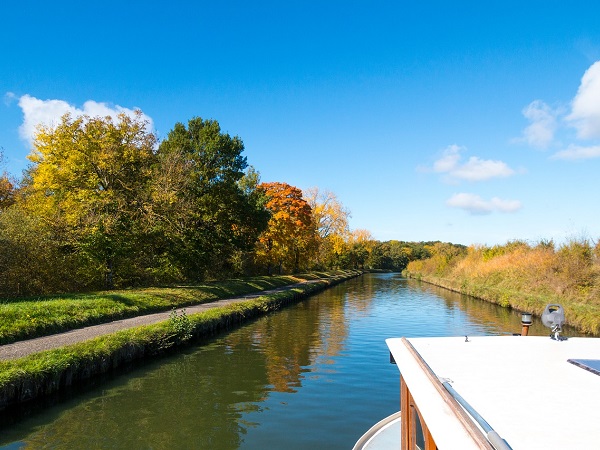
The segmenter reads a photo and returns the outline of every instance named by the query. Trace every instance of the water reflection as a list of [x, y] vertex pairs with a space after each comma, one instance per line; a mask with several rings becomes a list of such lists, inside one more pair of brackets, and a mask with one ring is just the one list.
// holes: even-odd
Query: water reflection
[[251, 350], [251, 343], [231, 343], [227, 351], [220, 345], [208, 345], [200, 351], [171, 360], [158, 367], [141, 371], [126, 382], [101, 391], [98, 395], [62, 412], [52, 422], [39, 427], [25, 438], [28, 448], [214, 448], [233, 449], [239, 447], [241, 434], [246, 430], [239, 421], [244, 413], [258, 407], [266, 394], [267, 379], [264, 371], [265, 362], [262, 353]]
[[[373, 423], [398, 409], [398, 370], [388, 363], [388, 352], [384, 342], [386, 337], [511, 333], [520, 331], [520, 316], [516, 313], [448, 291], [405, 279], [392, 273], [364, 276], [339, 285], [295, 306], [261, 319], [179, 355], [153, 362], [62, 404], [28, 416], [9, 427], [0, 428], [0, 445], [13, 445], [9, 448], [89, 449], [100, 448], [204, 449], [321, 448], [351, 448], [356, 439]], [[531, 334], [549, 334], [541, 325], [534, 324]]]
[[[521, 333], [521, 328], [520, 324], [521, 318], [521, 312], [507, 308], [501, 308], [494, 304], [488, 302], [484, 302], [472, 297], [458, 293], [439, 287], [412, 280], [409, 282], [418, 290], [443, 299], [449, 311], [456, 309], [468, 316], [470, 320], [484, 327], [488, 334], [506, 334]], [[529, 335], [536, 336], [549, 336], [550, 330], [544, 326], [539, 319], [534, 319], [529, 331]], [[570, 326], [565, 326], [564, 331], [566, 336], [586, 336]]]

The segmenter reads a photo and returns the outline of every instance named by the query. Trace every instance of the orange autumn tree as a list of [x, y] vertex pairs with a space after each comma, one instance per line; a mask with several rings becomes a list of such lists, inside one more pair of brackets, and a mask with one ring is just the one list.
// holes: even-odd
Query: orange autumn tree
[[316, 234], [311, 209], [308, 203], [303, 199], [301, 190], [286, 183], [274, 182], [270, 183], [261, 183], [257, 188], [265, 195], [268, 200], [265, 206], [272, 214], [266, 230], [261, 234], [256, 250], [256, 258], [258, 263], [267, 267], [267, 271], [270, 275], [274, 266], [278, 267], [279, 274], [285, 271], [299, 272], [301, 266], [306, 266], [312, 255]]

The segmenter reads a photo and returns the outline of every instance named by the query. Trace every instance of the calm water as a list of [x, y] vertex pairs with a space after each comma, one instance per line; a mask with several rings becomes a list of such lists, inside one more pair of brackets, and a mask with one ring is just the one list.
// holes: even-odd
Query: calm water
[[[254, 322], [178, 355], [152, 362], [41, 412], [30, 413], [9, 426], [0, 426], [0, 446], [7, 448], [91, 449], [95, 448], [140, 449], [350, 449], [363, 432], [380, 419], [399, 409], [399, 378], [396, 366], [389, 363], [389, 354], [384, 340], [389, 337], [501, 334], [520, 332], [520, 315], [493, 305], [403, 278], [397, 274], [370, 274], [348, 281], [299, 304]], [[541, 325], [533, 324], [530, 334], [549, 334]]]

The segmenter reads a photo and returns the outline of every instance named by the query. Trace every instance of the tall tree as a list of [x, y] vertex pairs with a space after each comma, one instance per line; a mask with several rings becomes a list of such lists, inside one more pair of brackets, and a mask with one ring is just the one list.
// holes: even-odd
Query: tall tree
[[32, 153], [28, 157], [33, 163], [28, 174], [27, 197], [27, 207], [44, 219], [54, 230], [56, 238], [63, 242], [65, 247], [74, 249], [82, 258], [89, 270], [86, 276], [95, 281], [103, 273], [106, 287], [112, 287], [115, 283], [115, 275], [121, 278], [129, 276], [127, 265], [132, 261], [140, 243], [139, 224], [147, 203], [147, 188], [150, 178], [156, 140], [154, 134], [147, 130], [147, 124], [142, 118], [142, 114], [139, 110], [133, 118], [123, 114], [115, 121], [109, 117], [92, 117], [84, 116], [74, 119], [67, 113], [56, 127], [41, 127], [35, 136]]
[[314, 249], [316, 232], [310, 205], [303, 199], [301, 190], [286, 183], [274, 182], [270, 183], [262, 183], [257, 187], [264, 193], [267, 198], [266, 208], [272, 213], [266, 230], [261, 234], [257, 251], [257, 258], [265, 264], [270, 274], [274, 265], [278, 266], [279, 273], [283, 271], [284, 266], [290, 271], [297, 272], [301, 266], [307, 264]]
[[260, 273], [260, 268], [257, 267], [253, 251], [260, 235], [266, 228], [272, 213], [265, 207], [268, 199], [262, 190], [258, 188], [260, 181], [260, 174], [253, 166], [249, 166], [246, 171], [245, 175], [238, 181], [238, 185], [249, 202], [252, 213], [245, 222], [239, 225], [239, 231], [244, 232], [248, 237], [248, 245], [239, 248], [232, 257], [232, 266], [236, 274], [253, 274]]
[[349, 249], [349, 240], [351, 235], [348, 222], [350, 215], [350, 211], [341, 203], [333, 192], [314, 187], [309, 189], [305, 193], [305, 197], [312, 210], [313, 217], [318, 237], [317, 241], [316, 262], [318, 266], [338, 266], [342, 265], [340, 259]]
[[230, 259], [236, 250], [251, 248], [261, 231], [265, 228], [268, 218], [259, 195], [255, 194], [255, 186], [239, 184], [247, 164], [246, 159], [242, 154], [244, 147], [241, 139], [222, 132], [217, 121], [196, 117], [188, 121], [187, 127], [179, 122], [159, 146], [157, 172], [153, 190], [155, 226], [156, 236], [161, 237], [164, 263], [182, 273], [185, 278], [192, 279], [202, 278], [207, 272], [217, 272], [229, 270]]

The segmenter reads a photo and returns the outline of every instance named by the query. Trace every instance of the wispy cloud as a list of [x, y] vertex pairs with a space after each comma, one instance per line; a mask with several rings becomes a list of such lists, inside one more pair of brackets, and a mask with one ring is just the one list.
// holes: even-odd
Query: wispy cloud
[[571, 160], [580, 160], [589, 159], [600, 158], [600, 145], [592, 146], [586, 146], [570, 145], [567, 149], [559, 151], [552, 155], [552, 159]]
[[522, 111], [523, 116], [531, 122], [529, 126], [524, 129], [521, 137], [514, 139], [514, 142], [524, 142], [533, 147], [543, 149], [547, 148], [554, 138], [555, 133], [557, 129], [557, 118], [559, 111], [553, 109], [541, 100], [535, 100], [525, 107]]
[[506, 200], [495, 197], [489, 200], [486, 200], [475, 194], [467, 193], [459, 193], [454, 195], [445, 202], [450, 207], [462, 209], [474, 215], [485, 215], [493, 212], [512, 213], [517, 211], [522, 208], [521, 202], [516, 200]]
[[580, 139], [600, 138], [600, 61], [597, 61], [584, 73], [577, 93], [572, 102], [572, 112], [565, 118], [571, 125], [577, 129], [577, 134]]
[[462, 147], [455, 144], [452, 144], [445, 149], [443, 153], [442, 157], [435, 161], [433, 166], [433, 170], [438, 173], [445, 173], [450, 172], [457, 167], [461, 157], [460, 154], [461, 151], [465, 150], [465, 147]]
[[[78, 108], [70, 104], [63, 100], [41, 100], [29, 95], [24, 95], [19, 98], [19, 106], [23, 112], [24, 118], [23, 122], [19, 128], [19, 133], [22, 139], [32, 144], [38, 125], [53, 126], [59, 123], [63, 114], [70, 113], [72, 117], [78, 117], [84, 115], [92, 117], [109, 117], [116, 119], [119, 114], [124, 114], [133, 117], [135, 113], [135, 109], [131, 109], [119, 106], [120, 105], [110, 106], [105, 103], [89, 100], [84, 103], [82, 108]], [[148, 116], [143, 113], [143, 119], [148, 121], [149, 129], [153, 129], [153, 120]]]
[[16, 95], [12, 92], [6, 92], [4, 96], [4, 102], [6, 106], [10, 106], [15, 100], [16, 99]]
[[483, 181], [495, 178], [502, 178], [514, 175], [515, 171], [509, 167], [506, 163], [496, 160], [485, 160], [478, 157], [471, 157], [465, 162], [461, 164], [461, 154], [466, 148], [454, 144], [447, 147], [440, 158], [434, 162], [433, 169], [435, 173], [442, 173], [453, 179], [472, 181]]

